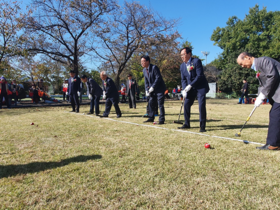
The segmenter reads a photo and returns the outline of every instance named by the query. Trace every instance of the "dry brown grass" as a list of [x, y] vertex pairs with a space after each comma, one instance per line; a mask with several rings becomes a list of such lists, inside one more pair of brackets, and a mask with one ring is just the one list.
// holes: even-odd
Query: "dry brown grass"
[[[179, 126], [171, 122], [177, 119], [181, 101], [166, 102], [166, 124], [162, 126], [168, 130], [157, 129], [122, 123], [117, 121], [133, 122], [143, 124], [145, 109], [145, 103], [138, 104], [137, 110], [127, 109], [128, 105], [120, 105], [124, 116], [118, 120], [114, 112], [109, 116], [116, 121], [65, 113], [71, 108], [48, 108], [0, 110], [1, 125], [0, 150], [0, 203], [1, 209], [275, 209], [279, 208], [279, 168], [280, 152], [260, 151], [255, 149], [256, 145], [247, 144], [194, 134], [173, 131]], [[207, 100], [208, 120], [206, 134], [235, 138], [234, 134], [238, 132], [252, 109], [253, 105], [237, 105], [235, 100]], [[267, 132], [269, 105], [264, 105], [257, 109], [250, 121], [243, 131], [241, 139], [264, 143]], [[190, 131], [199, 132], [198, 107], [196, 103], [192, 109], [192, 122]], [[210, 143], [215, 149], [210, 150], [203, 147], [206, 142]], [[82, 107], [81, 112], [87, 112], [90, 107]], [[32, 121], [35, 125], [31, 126]]]

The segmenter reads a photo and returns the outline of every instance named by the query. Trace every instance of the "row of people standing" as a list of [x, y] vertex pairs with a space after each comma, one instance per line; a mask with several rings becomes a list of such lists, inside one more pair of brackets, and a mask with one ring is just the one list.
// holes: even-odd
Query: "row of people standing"
[[10, 83], [8, 83], [4, 76], [1, 77], [0, 86], [0, 109], [2, 109], [2, 104], [4, 100], [7, 105], [8, 108], [12, 107], [11, 106], [12, 99], [14, 99], [14, 105], [17, 106], [18, 98], [19, 91], [20, 87], [16, 82], [16, 80], [14, 80]]

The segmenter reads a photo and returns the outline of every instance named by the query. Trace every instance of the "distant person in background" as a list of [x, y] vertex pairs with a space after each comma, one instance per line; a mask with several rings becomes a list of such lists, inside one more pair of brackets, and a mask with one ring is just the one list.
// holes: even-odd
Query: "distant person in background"
[[170, 99], [170, 97], [168, 93], [169, 93], [168, 89], [167, 89], [164, 94], [166, 99]]
[[103, 99], [106, 100], [105, 105], [105, 110], [102, 116], [99, 117], [108, 117], [111, 109], [112, 105], [114, 105], [117, 116], [117, 118], [120, 118], [122, 115], [121, 111], [118, 104], [119, 102], [119, 95], [118, 90], [115, 85], [114, 81], [110, 78], [108, 77], [105, 71], [102, 71], [100, 74], [101, 80], [102, 78], [103, 94]]
[[126, 94], [128, 98], [129, 104], [129, 108], [133, 108], [136, 109], [136, 100], [137, 88], [137, 84], [135, 80], [133, 78], [132, 80], [132, 75], [130, 74], [128, 74], [128, 79], [126, 83], [126, 88], [127, 86], [126, 93]]
[[19, 93], [19, 90], [20, 88], [16, 82], [16, 80], [14, 79], [11, 84], [10, 87], [10, 88], [12, 92], [11, 99], [14, 99], [14, 105], [17, 106], [18, 97]]
[[9, 88], [8, 85], [7, 81], [6, 81], [5, 77], [2, 76], [1, 78], [0, 85], [0, 109], [2, 109], [2, 105], [3, 99], [4, 98], [8, 108], [10, 108], [10, 98], [12, 94], [12, 93]]
[[35, 104], [39, 103], [40, 99], [38, 92], [38, 91], [35, 85], [33, 83], [32, 88], [32, 94], [33, 92], [32, 99], [33, 103]]
[[176, 92], [176, 88], [174, 88], [172, 92], [173, 96], [174, 99]]
[[68, 79], [66, 79], [63, 84], [62, 86], [63, 96], [63, 101], [65, 101], [65, 96], [66, 98], [66, 100], [69, 101], [69, 95], [66, 95], [68, 87]]
[[239, 99], [239, 100], [238, 104], [242, 104], [240, 103], [244, 102], [244, 95], [246, 97], [247, 103], [249, 103], [248, 90], [248, 84], [246, 80], [247, 79], [243, 79], [243, 85], [244, 83], [242, 90], [241, 91], [242, 93]]
[[82, 102], [82, 97], [84, 86], [84, 85], [81, 81], [80, 86], [80, 94], [81, 92], [80, 97], [80, 105]]
[[126, 88], [124, 84], [123, 85], [122, 83], [120, 92], [122, 96], [121, 103], [126, 103]]
[[265, 145], [261, 147], [257, 147], [257, 149], [264, 150], [280, 150], [280, 89], [280, 63], [277, 61], [269, 57], [264, 57], [254, 58], [251, 54], [247, 52], [243, 52], [237, 57], [237, 62], [241, 67], [246, 68], [251, 68], [256, 71], [256, 77], [258, 78], [260, 86], [258, 89], [258, 96], [255, 102], [255, 107], [259, 107], [263, 103], [264, 99], [268, 98], [271, 105], [272, 105], [271, 109], [269, 113], [269, 124], [267, 137]]
[[[80, 104], [79, 102], [79, 98], [81, 94], [80, 89], [80, 85], [81, 81], [79, 77], [76, 75], [75, 71], [71, 70], [70, 73], [70, 78], [68, 80], [68, 88], [66, 94], [70, 96], [69, 97], [72, 107], [72, 111], [70, 112], [74, 112], [78, 113], [79, 111]], [[76, 109], [75, 107], [76, 105]]]

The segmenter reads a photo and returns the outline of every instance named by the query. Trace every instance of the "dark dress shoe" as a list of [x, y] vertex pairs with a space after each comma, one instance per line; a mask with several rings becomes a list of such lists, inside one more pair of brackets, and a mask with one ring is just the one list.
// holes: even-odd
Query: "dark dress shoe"
[[117, 115], [117, 118], [119, 118], [123, 115]]
[[103, 115], [98, 117], [102, 118], [107, 118], [109, 116]]
[[94, 114], [92, 112], [88, 112], [87, 115], [89, 115]]
[[201, 128], [199, 132], [206, 132], [206, 130], [202, 128]]
[[164, 121], [159, 121], [158, 125], [159, 123], [159, 125], [164, 124]]
[[79, 110], [76, 110], [76, 113], [79, 113]]
[[99, 116], [99, 114], [96, 114], [96, 116]]
[[182, 127], [178, 127], [178, 129], [189, 129], [191, 127], [189, 126], [188, 126], [185, 124], [184, 123]]
[[265, 150], [280, 150], [280, 147], [278, 146], [272, 146], [268, 144], [265, 145], [261, 147], [256, 147], [256, 149]]
[[73, 111], [69, 111], [71, 112], [75, 112], [75, 110], [71, 110]]
[[150, 122], [154, 122], [154, 119], [150, 118], [147, 120], [143, 122], [145, 123]]

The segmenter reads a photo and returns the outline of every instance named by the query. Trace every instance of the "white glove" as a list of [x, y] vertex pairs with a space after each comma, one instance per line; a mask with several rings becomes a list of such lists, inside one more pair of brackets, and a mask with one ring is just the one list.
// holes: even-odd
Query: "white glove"
[[148, 98], [149, 95], [149, 91], [146, 91], [146, 95]]
[[92, 99], [93, 98], [91, 94], [89, 94], [88, 97], [91, 101]]
[[182, 91], [182, 95], [184, 99], [186, 98], [187, 94], [187, 92], [186, 91]]
[[107, 99], [106, 98], [105, 92], [103, 92], [103, 100]]
[[152, 87], [150, 87], [149, 92], [150, 93], [154, 91], [154, 88]]
[[184, 90], [186, 93], [190, 91], [192, 87], [191, 85], [188, 85]]
[[68, 95], [68, 92], [66, 92], [66, 95]]
[[262, 104], [264, 99], [266, 99], [266, 96], [261, 92], [257, 98], [255, 102], [255, 106], [258, 107]]
[[80, 96], [80, 92], [79, 91], [77, 92], [78, 96]]

